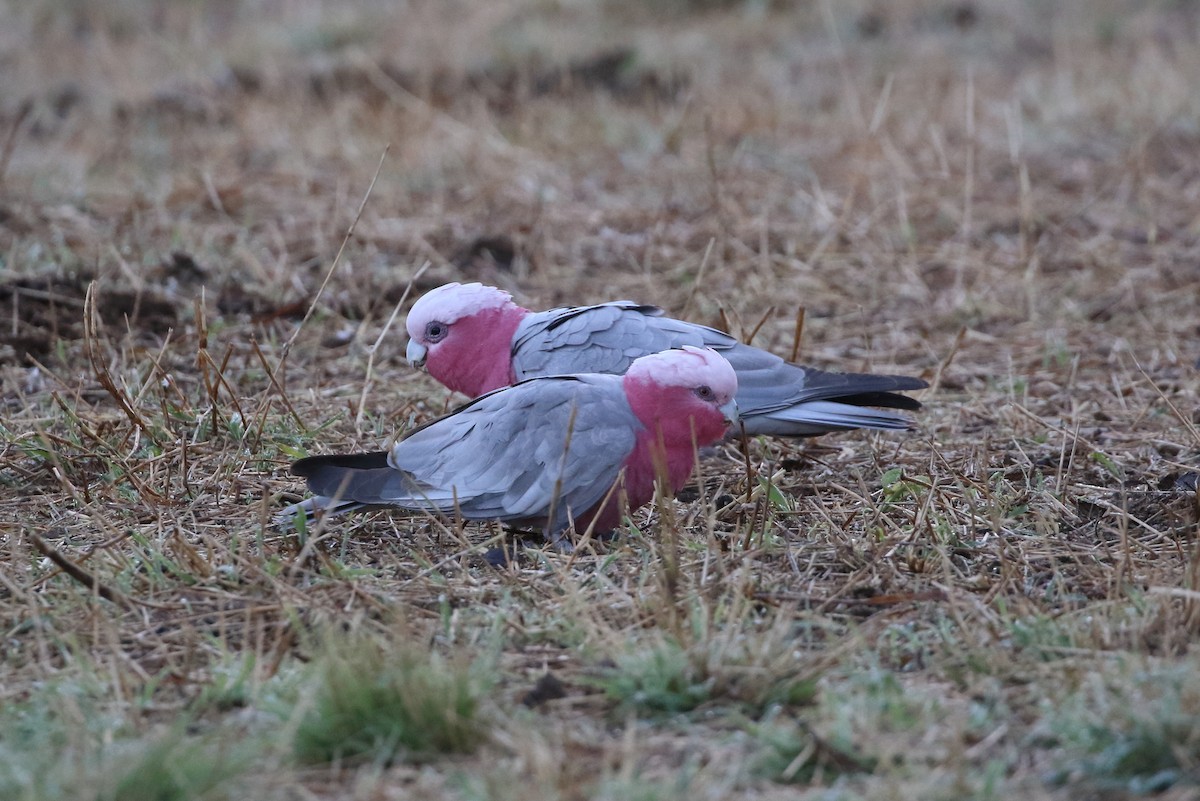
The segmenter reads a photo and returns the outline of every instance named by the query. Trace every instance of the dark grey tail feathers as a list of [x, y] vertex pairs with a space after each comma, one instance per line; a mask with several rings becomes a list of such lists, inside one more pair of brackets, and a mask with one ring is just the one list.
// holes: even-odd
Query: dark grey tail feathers
[[291, 472], [295, 475], [306, 479], [310, 490], [318, 495], [333, 496], [345, 491], [347, 471], [362, 471], [384, 469], [389, 467], [387, 450], [367, 453], [319, 456], [308, 457], [297, 461], [291, 466]]
[[[919, 411], [922, 407], [921, 402], [911, 397], [890, 392], [870, 392], [830, 398], [834, 401], [855, 406], [865, 406], [896, 409], [911, 411]], [[918, 389], [923, 387], [910, 387], [910, 389]]]

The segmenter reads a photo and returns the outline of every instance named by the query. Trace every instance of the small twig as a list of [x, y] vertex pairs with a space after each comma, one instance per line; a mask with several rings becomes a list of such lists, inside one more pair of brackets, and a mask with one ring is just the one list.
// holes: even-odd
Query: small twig
[[216, 436], [216, 426], [218, 418], [222, 417], [218, 403], [219, 386], [214, 385], [209, 372], [209, 367], [212, 361], [206, 358], [208, 351], [208, 330], [204, 292], [205, 288], [201, 287], [200, 296], [194, 300], [194, 318], [197, 334], [196, 368], [200, 373], [201, 380], [208, 398], [208, 402], [211, 413], [209, 420], [213, 436]]
[[731, 333], [731, 324], [725, 309], [722, 305], [718, 310], [720, 321], [720, 329], [726, 333]]
[[376, 170], [355, 215], [323, 280], [312, 299], [304, 316], [282, 348], [277, 366], [270, 373], [272, 383], [277, 384], [277, 376], [282, 369], [295, 342], [306, 324], [313, 314], [322, 295], [340, 263], [347, 244], [352, 236], [375, 186], [390, 148], [390, 144], [385, 147]]
[[155, 370], [148, 370], [142, 386], [132, 400], [132, 402], [135, 406], [139, 404], [147, 391], [156, 381], [155, 369], [160, 374], [166, 375], [166, 372], [162, 366], [161, 361], [169, 346], [174, 332], [174, 328], [168, 328], [163, 343], [156, 356], [152, 356], [151, 360]]
[[[554, 486], [547, 514], [547, 539], [553, 541], [557, 546], [557, 541], [552, 537], [551, 529], [555, 524], [555, 518], [563, 484], [563, 477], [565, 473], [578, 410], [578, 403], [572, 402], [567, 423], [563, 453], [560, 459], [558, 473]], [[572, 514], [572, 510], [568, 509], [568, 515]]]
[[[228, 419], [228, 415], [221, 414], [219, 404], [219, 393], [222, 386], [226, 389], [241, 424], [243, 432], [248, 431], [248, 420], [238, 400], [238, 396], [224, 375], [233, 351], [232, 343], [228, 344], [220, 365], [213, 358], [208, 346], [208, 329], [203, 287], [200, 296], [195, 303], [195, 318], [198, 335], [197, 363], [209, 400], [209, 405], [212, 411], [211, 425], [215, 428], [218, 417]], [[263, 368], [270, 372], [265, 363]]]
[[697, 272], [694, 282], [682, 309], [681, 316], [686, 319], [696, 294], [702, 283], [706, 268], [709, 262], [710, 256], [715, 243], [715, 238], [710, 238], [700, 265]]
[[864, 133], [870, 133], [868, 121], [865, 116], [862, 99], [853, 78], [853, 71], [850, 64], [845, 45], [840, 34], [838, 22], [830, 0], [823, 0], [821, 7], [827, 33], [831, 41], [834, 57], [842, 83], [845, 99], [844, 103], [852, 113], [856, 126]]
[[414, 284], [425, 271], [432, 265], [427, 259], [418, 270], [410, 278], [399, 300], [396, 304], [391, 315], [383, 327], [376, 340], [368, 349], [368, 360], [366, 374], [359, 400], [355, 421], [356, 431], [360, 431], [368, 392], [371, 386], [375, 356], [383, 340], [410, 294]]
[[768, 319], [773, 316], [776, 308], [772, 305], [765, 312], [745, 340], [745, 345], [750, 345]]
[[72, 562], [57, 550], [49, 545], [37, 534], [31, 531], [28, 534], [35, 548], [54, 563], [65, 573], [104, 599], [129, 609], [135, 608], [133, 602], [122, 593], [103, 584], [88, 572]]
[[798, 362], [806, 314], [806, 308], [800, 305], [797, 309], [795, 322], [793, 343], [790, 357], [790, 361], [794, 363]]
[[[739, 420], [741, 453], [743, 457], [747, 483], [746, 490], [746, 505], [750, 506], [753, 502], [754, 472], [751, 463], [748, 446], [748, 436], [746, 432], [744, 421]], [[742, 552], [744, 553], [748, 551], [756, 521], [756, 515], [753, 510], [750, 523], [746, 528], [746, 532], [742, 544]]]
[[960, 328], [960, 329], [950, 350], [939, 364], [929, 384], [929, 393], [935, 393], [938, 389], [943, 375], [945, 371], [949, 366], [959, 350], [965, 337], [967, 330], [966, 326]]
[[98, 333], [97, 327], [98, 317], [96, 310], [96, 281], [89, 283], [85, 296], [84, 329], [85, 351], [92, 366], [94, 375], [103, 388], [110, 394], [135, 428], [149, 437], [156, 445], [160, 444], [149, 428], [132, 406], [128, 395], [116, 385], [109, 370], [101, 358], [97, 341]]
[[1159, 386], [1147, 373], [1135, 356], [1132, 356], [1135, 365], [1143, 376], [1147, 380], [1158, 395], [1193, 438], [1199, 446], [1200, 444], [1200, 434], [1190, 417], [1181, 413], [1174, 403], [1170, 400]]
[[[566, 565], [566, 571], [574, 566], [576, 559], [583, 550], [592, 543], [594, 533], [598, 515], [593, 516], [586, 529], [574, 544]], [[623, 467], [618, 476], [599, 503], [594, 508], [598, 510], [605, 509], [614, 496], [614, 492], [618, 494], [618, 503], [627, 510], [628, 506], [627, 499], [624, 495], [624, 470]], [[572, 520], [572, 528], [575, 521]]]
[[18, 137], [19, 129], [32, 111], [34, 106], [32, 98], [26, 98], [20, 105], [10, 128], [3, 147], [0, 151], [0, 186], [2, 186]]
[[[255, 337], [251, 335], [250, 340], [255, 352], [268, 376], [270, 383], [301, 430], [307, 431], [305, 424], [290, 402], [283, 388], [278, 381], [275, 375], [270, 369], [267, 359]], [[266, 412], [269, 407], [264, 406], [264, 411], [259, 419], [265, 422]], [[260, 423], [259, 430], [261, 435], [262, 424]]]
[[704, 120], [705, 144], [705, 153], [710, 182], [710, 189], [712, 209], [721, 225], [722, 235], [727, 230], [722, 213], [722, 198], [720, 174], [716, 162], [713, 128], [711, 114], [706, 114]]
[[[227, 392], [238, 416], [242, 419], [244, 426], [246, 419], [238, 401], [236, 394], [223, 373], [223, 368], [217, 365], [210, 352], [205, 350], [201, 352], [201, 358], [207, 366], [203, 371], [207, 374], [207, 367], [212, 367], [214, 382], [211, 386], [210, 401], [215, 408], [219, 397], [219, 389], [223, 385]], [[228, 358], [222, 361], [227, 364]]]
[[965, 143], [966, 147], [963, 184], [963, 212], [960, 230], [961, 234], [961, 253], [955, 273], [954, 291], [956, 295], [963, 292], [964, 273], [971, 253], [974, 202], [976, 175], [976, 110], [974, 70], [968, 63], [966, 70], [965, 126]]
[[15, 286], [10, 288], [15, 297], [21, 297], [45, 301], [50, 304], [58, 304], [82, 309], [85, 304], [83, 300], [55, 292], [28, 287]]
[[668, 616], [667, 623], [676, 641], [680, 643], [687, 642], [681, 619], [683, 615], [680, 602], [680, 587], [681, 577], [678, 523], [673, 510], [666, 450], [662, 429], [660, 425], [657, 429], [656, 446], [651, 449], [651, 458], [655, 474], [655, 502], [659, 515], [659, 546], [657, 550], [661, 563], [661, 569], [658, 574]]

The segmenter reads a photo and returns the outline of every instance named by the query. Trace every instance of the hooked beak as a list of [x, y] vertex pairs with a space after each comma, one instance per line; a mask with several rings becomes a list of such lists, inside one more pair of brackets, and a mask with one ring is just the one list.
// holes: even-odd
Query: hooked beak
[[722, 413], [726, 423], [731, 426], [736, 424], [739, 419], [738, 407], [736, 401], [732, 399], [718, 408]]
[[420, 344], [414, 340], [410, 339], [406, 348], [406, 357], [411, 367], [419, 368], [423, 368], [425, 364], [427, 356], [427, 348]]

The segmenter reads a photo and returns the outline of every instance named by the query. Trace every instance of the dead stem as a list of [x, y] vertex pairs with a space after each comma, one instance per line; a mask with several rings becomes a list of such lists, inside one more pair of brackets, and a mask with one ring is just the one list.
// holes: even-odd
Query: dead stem
[[50, 546], [36, 533], [28, 531], [27, 535], [37, 550], [49, 559], [65, 573], [79, 583], [102, 598], [125, 608], [133, 608], [134, 604], [127, 596], [103, 584], [88, 572], [72, 562], [57, 550]]

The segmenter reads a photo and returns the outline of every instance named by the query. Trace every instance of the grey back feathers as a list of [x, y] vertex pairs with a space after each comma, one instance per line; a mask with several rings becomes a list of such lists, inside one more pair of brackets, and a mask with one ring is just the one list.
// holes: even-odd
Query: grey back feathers
[[732, 364], [738, 376], [737, 404], [747, 433], [787, 436], [810, 436], [828, 431], [861, 428], [904, 430], [912, 427], [911, 421], [902, 415], [866, 406], [914, 410], [920, 408], [920, 402], [894, 392], [924, 388], [927, 382], [912, 377], [828, 372], [793, 364], [764, 350], [742, 344], [727, 334], [712, 328], [665, 317], [661, 309], [624, 300], [595, 305], [554, 309], [526, 315], [514, 335], [512, 350], [514, 371], [518, 379], [546, 375], [587, 372], [623, 373], [636, 358], [673, 347], [688, 345], [712, 347]]

